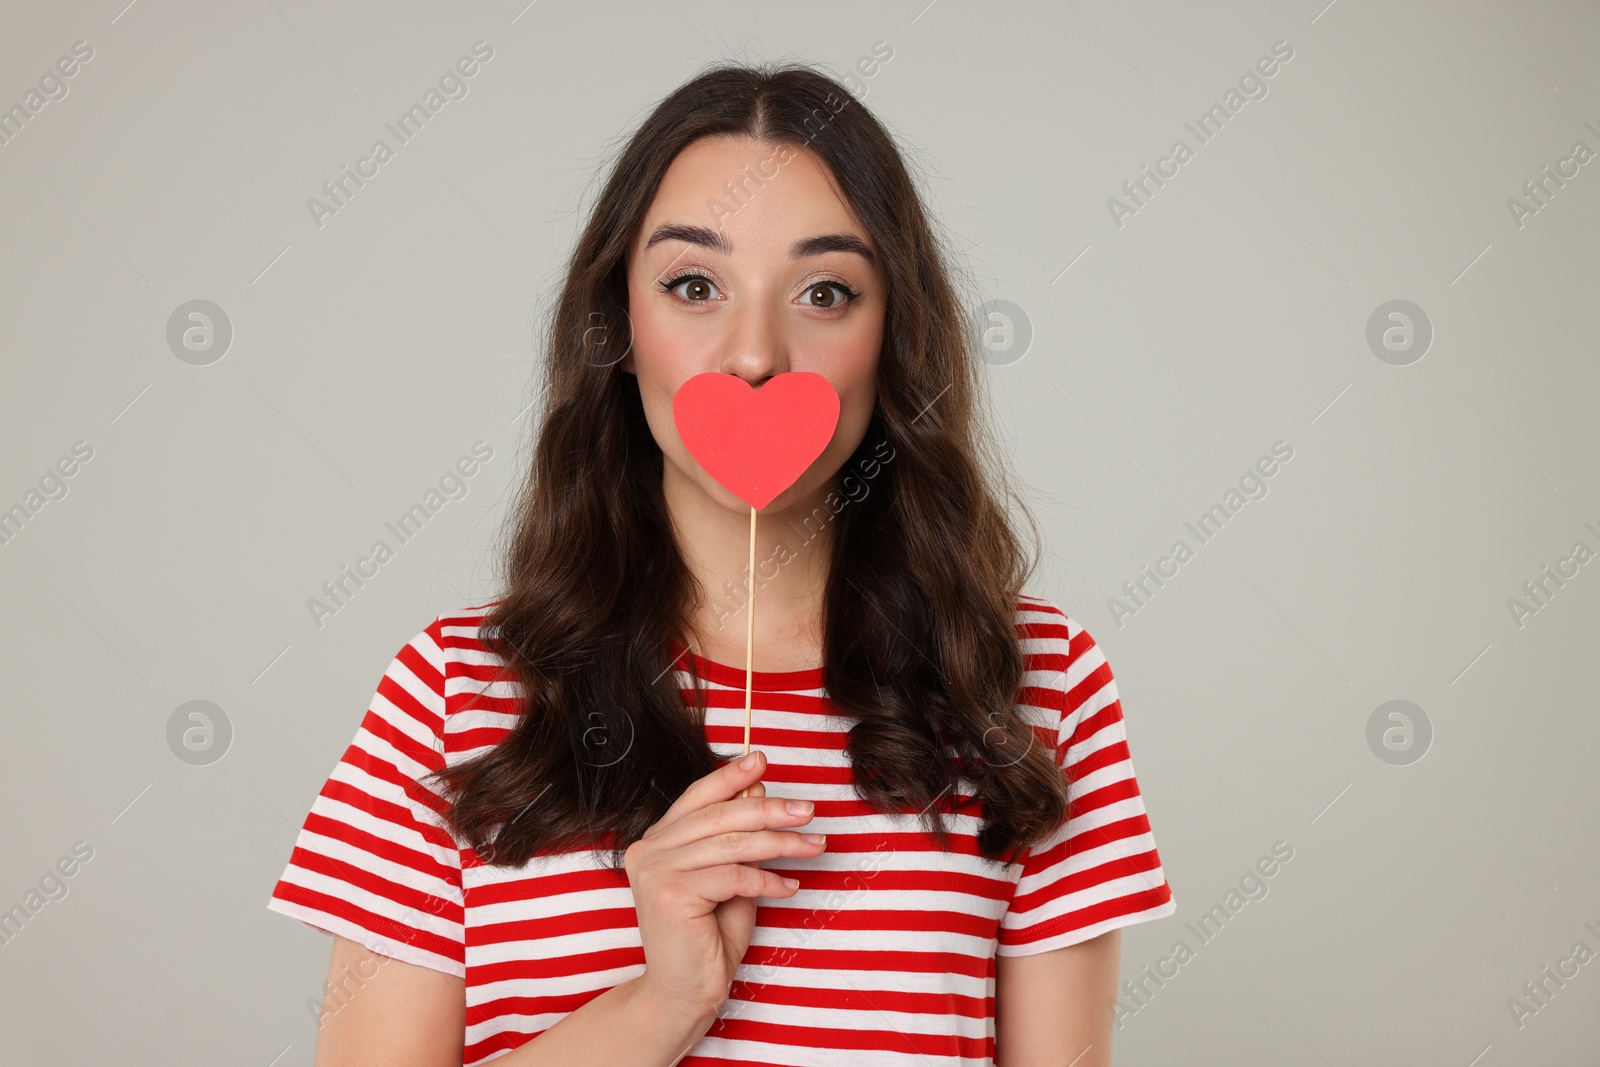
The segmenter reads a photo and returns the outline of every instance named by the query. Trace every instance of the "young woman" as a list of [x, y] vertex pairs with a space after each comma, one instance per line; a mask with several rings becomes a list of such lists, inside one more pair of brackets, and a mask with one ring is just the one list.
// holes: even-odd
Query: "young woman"
[[[891, 136], [837, 81], [804, 66], [712, 68], [662, 101], [622, 150], [572, 256], [549, 336], [542, 427], [510, 544], [504, 597], [440, 615], [397, 653], [349, 747], [314, 803], [269, 907], [335, 935], [315, 1062], [422, 1067], [468, 1064], [740, 1065], [1109, 1065], [1121, 927], [1174, 911], [1130, 760], [1115, 682], [1091, 635], [1050, 601], [1022, 591], [1031, 570], [1007, 521], [1005, 477], [975, 419], [979, 367], [943, 253]], [[671, 397], [685, 380], [706, 370], [738, 375], [754, 387], [791, 370], [825, 375], [842, 401], [833, 441], [802, 477], [759, 514], [756, 575], [747, 574], [749, 511], [689, 456], [674, 426]], [[757, 587], [750, 760], [743, 755], [747, 587]]]

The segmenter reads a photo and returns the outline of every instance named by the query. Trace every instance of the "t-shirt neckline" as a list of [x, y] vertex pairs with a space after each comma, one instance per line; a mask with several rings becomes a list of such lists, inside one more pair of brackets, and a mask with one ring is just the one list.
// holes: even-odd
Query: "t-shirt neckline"
[[[753, 691], [778, 692], [819, 689], [823, 686], [823, 668], [819, 667], [792, 671], [752, 671], [750, 675], [750, 687]], [[743, 689], [746, 684], [746, 671], [742, 666], [736, 667], [708, 659], [690, 650], [678, 640], [669, 638], [675, 665], [686, 651], [693, 660], [696, 672], [702, 679], [721, 685]]]

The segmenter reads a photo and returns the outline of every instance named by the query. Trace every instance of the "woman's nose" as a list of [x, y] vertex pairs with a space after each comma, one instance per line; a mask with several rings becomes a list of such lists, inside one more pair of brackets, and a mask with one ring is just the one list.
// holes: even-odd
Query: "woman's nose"
[[720, 371], [737, 374], [757, 390], [769, 379], [788, 370], [789, 354], [782, 314], [768, 308], [748, 306], [732, 310], [729, 333]]

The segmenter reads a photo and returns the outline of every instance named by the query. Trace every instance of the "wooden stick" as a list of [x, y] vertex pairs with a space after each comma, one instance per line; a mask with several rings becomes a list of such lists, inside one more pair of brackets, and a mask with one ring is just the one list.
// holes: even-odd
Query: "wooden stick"
[[[757, 522], [757, 509], [752, 506], [751, 515], [748, 574], [747, 623], [747, 644], [746, 667], [744, 756], [750, 753], [753, 668], [753, 647], [755, 596], [754, 574]], [[741, 797], [749, 796], [749, 786], [741, 791]]]
[[749, 594], [747, 602], [747, 652], [746, 675], [744, 754], [748, 755], [750, 750], [753, 666], [753, 642], [755, 603], [754, 573], [757, 523], [757, 510], [752, 506], [751, 513], [749, 556]]

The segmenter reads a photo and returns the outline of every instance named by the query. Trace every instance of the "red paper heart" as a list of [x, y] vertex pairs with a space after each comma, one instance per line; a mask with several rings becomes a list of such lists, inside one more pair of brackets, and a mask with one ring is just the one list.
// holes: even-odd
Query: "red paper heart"
[[681, 439], [694, 459], [730, 492], [758, 511], [794, 483], [830, 443], [839, 418], [840, 398], [830, 382], [821, 374], [800, 371], [775, 375], [756, 390], [738, 375], [715, 372], [696, 374], [681, 385], [673, 398], [674, 419]]

